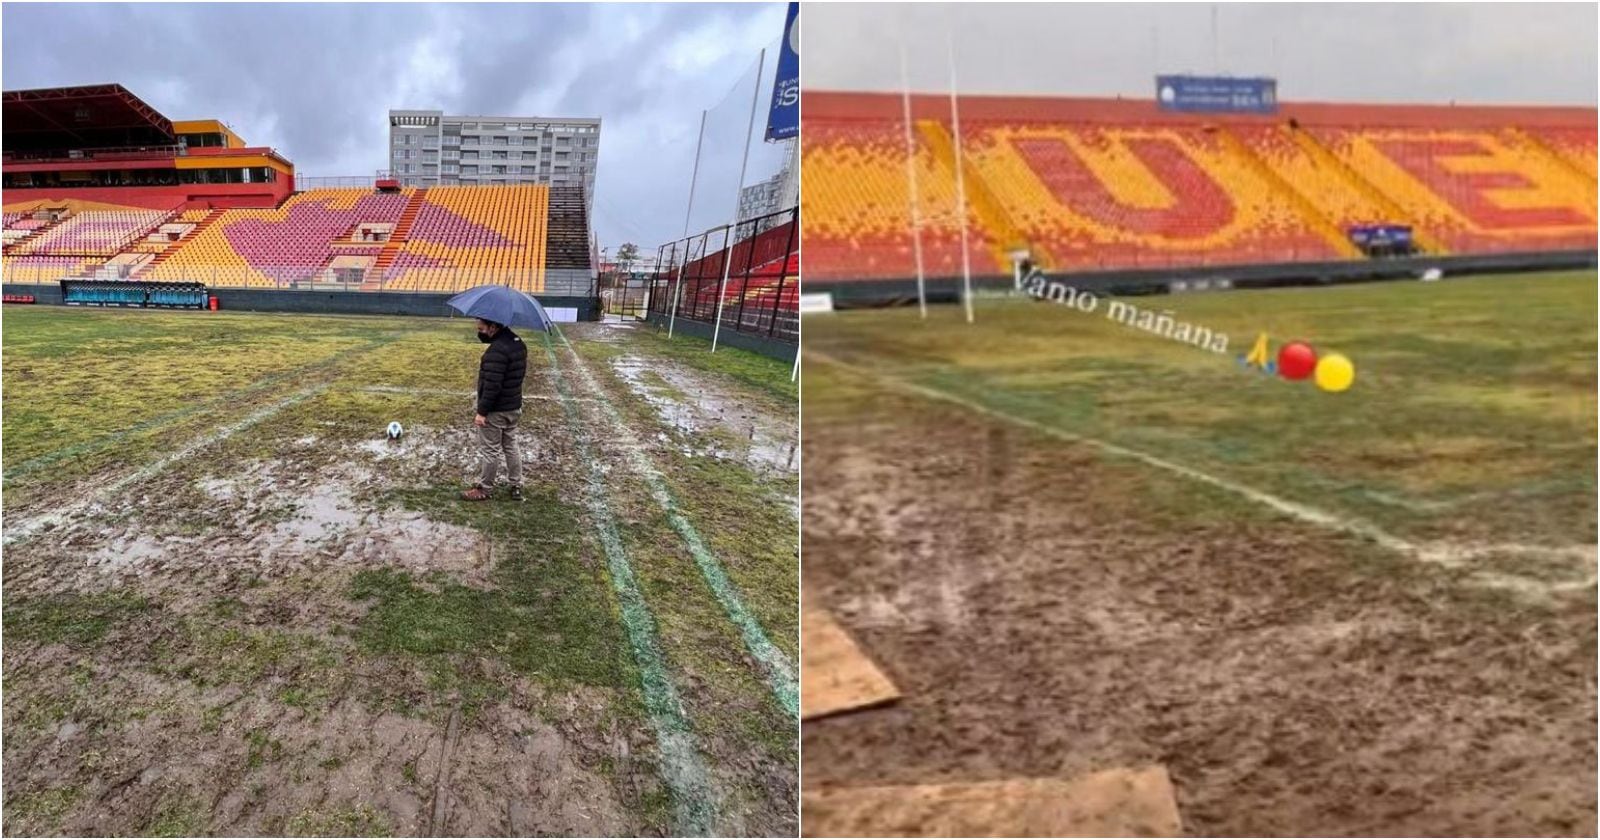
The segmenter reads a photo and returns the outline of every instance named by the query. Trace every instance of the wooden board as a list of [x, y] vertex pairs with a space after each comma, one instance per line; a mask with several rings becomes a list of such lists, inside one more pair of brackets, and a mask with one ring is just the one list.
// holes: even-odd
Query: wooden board
[[874, 706], [900, 698], [900, 692], [864, 654], [828, 613], [817, 609], [805, 609], [802, 614], [801, 718], [808, 719]]
[[1116, 769], [1071, 779], [1021, 779], [982, 783], [842, 788], [826, 788], [802, 793], [802, 835], [808, 837], [873, 837], [878, 836], [971, 837], [1177, 837], [1181, 830], [1174, 791], [1164, 766], [1135, 769]]

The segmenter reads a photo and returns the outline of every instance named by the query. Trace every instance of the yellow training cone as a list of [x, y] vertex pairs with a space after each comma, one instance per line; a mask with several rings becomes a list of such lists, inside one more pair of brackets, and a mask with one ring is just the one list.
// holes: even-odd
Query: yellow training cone
[[1324, 356], [1317, 361], [1314, 377], [1316, 385], [1324, 391], [1333, 392], [1342, 392], [1352, 385], [1354, 378], [1354, 366], [1347, 357], [1337, 353]]

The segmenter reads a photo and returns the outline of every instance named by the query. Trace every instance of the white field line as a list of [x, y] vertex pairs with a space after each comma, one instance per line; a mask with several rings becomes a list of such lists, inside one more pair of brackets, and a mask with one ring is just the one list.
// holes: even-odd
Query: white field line
[[794, 665], [783, 651], [773, 644], [758, 619], [744, 604], [735, 585], [693, 525], [682, 512], [666, 483], [635, 434], [596, 381], [584, 362], [562, 332], [557, 329], [556, 333], [574, 360], [574, 367], [586, 389], [592, 393], [612, 426], [611, 438], [620, 444], [633, 471], [645, 481], [656, 504], [666, 515], [671, 525], [684, 541], [708, 585], [729, 618], [739, 630], [748, 651], [762, 666], [775, 697], [791, 718], [797, 718], [799, 695]]
[[92, 504], [111, 497], [125, 489], [157, 475], [176, 463], [189, 458], [199, 451], [263, 421], [285, 409], [325, 389], [324, 383], [298, 391], [277, 402], [262, 408], [231, 425], [221, 427], [148, 465], [113, 482], [101, 486], [86, 496], [51, 513], [28, 519], [14, 525], [7, 523], [2, 543], [8, 546], [28, 539], [44, 528], [65, 522], [79, 515]]
[[[421, 396], [446, 396], [472, 398], [476, 392], [468, 390], [436, 389], [377, 385], [379, 386], [359, 386], [349, 389], [357, 392], [399, 394]], [[524, 394], [523, 401], [552, 401], [562, 399], [557, 395], [533, 394]], [[569, 397], [572, 401], [582, 403], [590, 402], [591, 398]]]
[[[950, 393], [869, 370], [809, 348], [803, 352], [820, 361], [906, 393], [951, 404], [1062, 440], [1087, 445], [1115, 456], [1135, 460], [1248, 499], [1290, 517], [1334, 531], [1346, 533], [1372, 541], [1383, 548], [1426, 562], [1453, 569], [1462, 569], [1473, 558], [1497, 555], [1523, 556], [1541, 559], [1595, 561], [1596, 545], [1545, 546], [1516, 543], [1463, 544], [1444, 542], [1419, 543], [1392, 535], [1373, 524], [1306, 505], [1160, 457], [1014, 415]], [[1597, 580], [1593, 570], [1585, 580], [1553, 583], [1488, 572], [1476, 572], [1474, 578], [1486, 586], [1527, 591], [1556, 591], [1594, 589]]]
[[605, 483], [606, 466], [592, 454], [589, 431], [567, 389], [547, 334], [542, 334], [544, 350], [556, 374], [556, 386], [569, 427], [575, 436], [580, 460], [590, 467], [586, 482], [586, 502], [606, 556], [608, 575], [617, 599], [633, 657], [640, 672], [646, 709], [655, 731], [661, 759], [657, 767], [673, 801], [675, 822], [670, 833], [681, 837], [710, 835], [717, 810], [709, 775], [661, 651], [655, 621], [638, 585], [615, 519], [608, 504]]

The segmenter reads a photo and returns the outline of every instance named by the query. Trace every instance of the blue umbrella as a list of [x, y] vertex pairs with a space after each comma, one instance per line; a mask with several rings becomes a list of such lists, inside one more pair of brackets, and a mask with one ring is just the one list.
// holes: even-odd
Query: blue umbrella
[[447, 300], [448, 305], [465, 315], [513, 327], [527, 327], [535, 330], [546, 331], [550, 329], [551, 321], [542, 306], [531, 296], [504, 285], [483, 285], [462, 292]]

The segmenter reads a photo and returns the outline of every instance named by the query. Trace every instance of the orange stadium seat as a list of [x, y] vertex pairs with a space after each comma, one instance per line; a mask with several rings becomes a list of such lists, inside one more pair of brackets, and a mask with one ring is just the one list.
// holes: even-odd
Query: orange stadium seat
[[[1145, 101], [969, 97], [962, 99], [968, 221], [975, 273], [1008, 273], [1008, 250], [1025, 245], [1045, 268], [1079, 269], [1184, 266], [1360, 258], [1347, 233], [1355, 225], [1409, 224], [1423, 250], [1445, 254], [1594, 247], [1596, 228], [1595, 130], [1592, 110], [1304, 105], [1283, 104], [1277, 117], [1170, 114]], [[822, 93], [807, 99], [804, 132], [804, 241], [812, 279], [907, 278], [914, 273], [903, 120], [898, 96]], [[928, 275], [959, 275], [952, 132], [947, 103], [916, 96], [914, 132]]]

